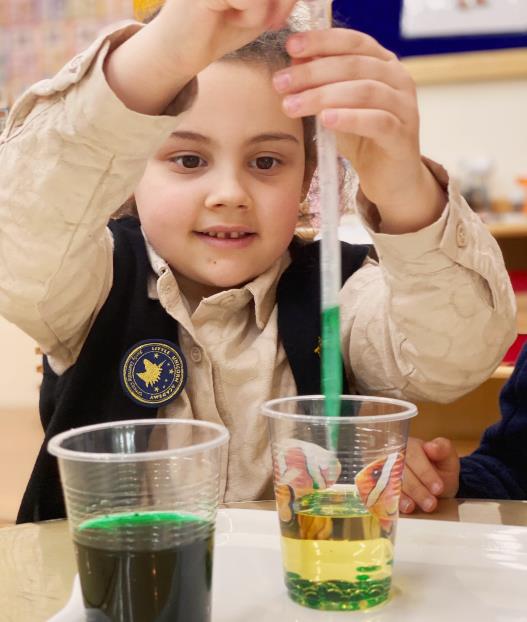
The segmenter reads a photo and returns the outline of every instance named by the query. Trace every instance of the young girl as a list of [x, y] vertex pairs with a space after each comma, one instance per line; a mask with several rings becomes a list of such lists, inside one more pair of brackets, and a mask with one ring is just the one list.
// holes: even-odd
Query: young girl
[[[380, 263], [367, 259], [364, 246], [343, 248], [342, 339], [348, 391], [444, 401], [456, 398], [488, 377], [514, 336], [513, 297], [497, 245], [437, 166], [420, 158], [415, 87], [397, 58], [365, 34], [343, 29], [292, 34], [284, 47], [284, 33], [263, 32], [283, 23], [295, 3], [291, 0], [170, 0], [149, 25], [128, 24], [97, 41], [53, 78], [34, 85], [15, 105], [0, 144], [0, 311], [38, 341], [46, 355], [40, 410], [47, 438], [61, 430], [89, 423], [149, 416], [195, 418], [221, 422], [230, 430], [231, 440], [221, 479], [223, 501], [271, 498], [270, 458], [265, 420], [257, 416], [259, 404], [272, 397], [319, 392], [318, 246], [293, 241], [299, 206], [308, 188], [313, 169], [312, 114], [337, 133], [340, 154], [352, 161], [361, 181], [361, 213], [374, 239]], [[47, 519], [64, 515], [56, 464], [42, 448], [22, 505], [18, 521]], [[111, 214], [133, 194], [138, 217], [109, 221]]]

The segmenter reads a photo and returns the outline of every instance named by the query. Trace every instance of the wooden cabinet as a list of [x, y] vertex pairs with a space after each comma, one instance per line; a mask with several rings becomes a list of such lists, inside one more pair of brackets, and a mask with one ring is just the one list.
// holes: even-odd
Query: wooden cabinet
[[419, 415], [412, 421], [410, 435], [428, 440], [440, 436], [449, 438], [453, 441], [460, 455], [465, 455], [472, 452], [479, 444], [480, 437], [484, 429], [498, 420], [500, 416], [499, 405], [499, 394], [510, 372], [502, 369], [479, 387], [456, 401], [449, 404], [425, 403], [418, 403]]
[[527, 270], [527, 217], [524, 222], [506, 223], [497, 223], [489, 225], [489, 229], [496, 239], [502, 251], [506, 265], [508, 270]]

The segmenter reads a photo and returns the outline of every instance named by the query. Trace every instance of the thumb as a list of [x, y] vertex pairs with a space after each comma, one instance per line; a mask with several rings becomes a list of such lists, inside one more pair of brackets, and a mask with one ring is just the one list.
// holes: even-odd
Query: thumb
[[424, 443], [423, 448], [428, 458], [435, 463], [436, 467], [444, 471], [455, 471], [458, 469], [459, 459], [456, 451], [451, 441], [443, 437], [439, 437], [425, 443]]

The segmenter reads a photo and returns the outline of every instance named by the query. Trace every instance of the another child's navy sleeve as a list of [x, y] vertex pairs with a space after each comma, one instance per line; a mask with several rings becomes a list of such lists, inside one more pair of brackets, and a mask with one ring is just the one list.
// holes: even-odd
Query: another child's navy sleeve
[[527, 345], [522, 350], [511, 377], [502, 390], [500, 397], [501, 420], [485, 431], [479, 448], [469, 456], [461, 459], [460, 487], [457, 496], [463, 498], [527, 499]]

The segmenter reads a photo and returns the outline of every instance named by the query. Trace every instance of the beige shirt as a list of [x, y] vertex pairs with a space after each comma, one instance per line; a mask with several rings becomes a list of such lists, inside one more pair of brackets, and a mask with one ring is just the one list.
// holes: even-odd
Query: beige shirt
[[[0, 142], [0, 313], [34, 338], [48, 355], [57, 374], [74, 364], [92, 324], [111, 288], [113, 241], [107, 225], [109, 215], [129, 197], [143, 173], [146, 160], [178, 125], [177, 116], [152, 117], [129, 111], [108, 87], [101, 67], [109, 48], [134, 32], [138, 25], [126, 25], [103, 37], [69, 63], [54, 78], [37, 83], [16, 103]], [[370, 230], [381, 262], [368, 261], [346, 282], [340, 294], [342, 343], [346, 368], [359, 392], [416, 399], [451, 401], [481, 383], [492, 373], [515, 334], [513, 295], [498, 246], [439, 166], [427, 163], [448, 192], [449, 202], [438, 221], [416, 233], [389, 236], [375, 231], [376, 207], [364, 202], [359, 211]], [[226, 501], [270, 498], [270, 460], [266, 423], [257, 410], [265, 399], [296, 394], [295, 383], [277, 330], [275, 292], [278, 279], [290, 261], [287, 255], [249, 284], [205, 298], [191, 314], [169, 266], [148, 247], [152, 271], [149, 291], [179, 323], [180, 344], [189, 364], [187, 389], [179, 398], [161, 410], [159, 415], [222, 422], [232, 435], [223, 466], [221, 495]]]

